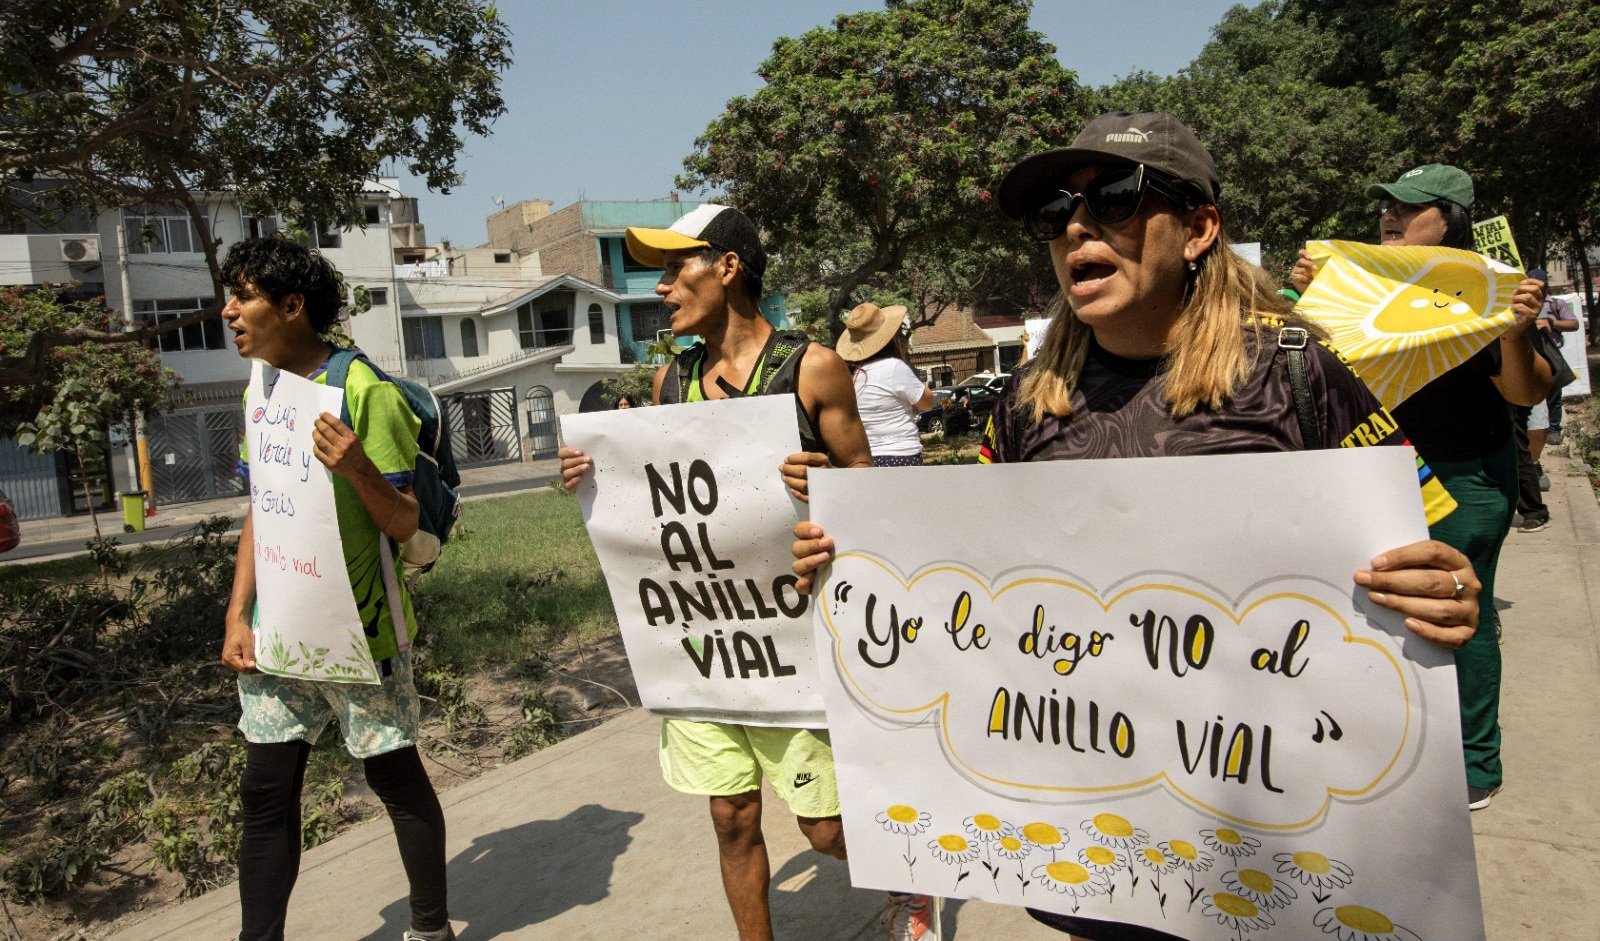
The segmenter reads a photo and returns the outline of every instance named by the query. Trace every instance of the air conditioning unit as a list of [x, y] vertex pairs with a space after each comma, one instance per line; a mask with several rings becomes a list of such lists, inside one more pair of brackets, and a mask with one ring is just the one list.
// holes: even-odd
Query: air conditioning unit
[[60, 256], [62, 260], [74, 263], [100, 262], [100, 251], [98, 238], [89, 237], [85, 238], [60, 238]]

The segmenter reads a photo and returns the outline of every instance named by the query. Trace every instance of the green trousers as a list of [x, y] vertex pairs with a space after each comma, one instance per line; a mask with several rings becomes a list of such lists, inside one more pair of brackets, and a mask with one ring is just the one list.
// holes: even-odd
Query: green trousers
[[1430, 535], [1467, 555], [1482, 584], [1478, 630], [1471, 641], [1455, 653], [1463, 744], [1468, 786], [1494, 788], [1502, 785], [1501, 734], [1498, 719], [1502, 663], [1496, 627], [1495, 580], [1498, 557], [1514, 516], [1518, 488], [1515, 442], [1510, 437], [1501, 448], [1481, 459], [1456, 462], [1428, 462], [1435, 474], [1458, 503], [1458, 510], [1430, 529]]

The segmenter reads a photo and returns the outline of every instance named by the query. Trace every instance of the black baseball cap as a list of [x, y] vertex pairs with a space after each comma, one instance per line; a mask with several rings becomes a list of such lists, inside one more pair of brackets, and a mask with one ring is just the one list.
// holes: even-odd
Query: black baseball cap
[[638, 261], [655, 268], [664, 267], [664, 254], [669, 251], [702, 248], [712, 248], [737, 254], [745, 267], [758, 279], [764, 275], [766, 259], [757, 228], [747, 216], [735, 208], [711, 203], [706, 203], [696, 208], [665, 229], [628, 227], [625, 234], [628, 251]]
[[1191, 130], [1173, 115], [1157, 112], [1118, 112], [1099, 115], [1084, 126], [1070, 147], [1048, 151], [1025, 158], [1009, 170], [999, 185], [997, 196], [1001, 211], [1009, 218], [1020, 219], [1042, 192], [1058, 189], [1063, 179], [1080, 166], [1107, 162], [1141, 164], [1193, 189], [1208, 202], [1216, 203], [1220, 196], [1220, 183], [1212, 156]]

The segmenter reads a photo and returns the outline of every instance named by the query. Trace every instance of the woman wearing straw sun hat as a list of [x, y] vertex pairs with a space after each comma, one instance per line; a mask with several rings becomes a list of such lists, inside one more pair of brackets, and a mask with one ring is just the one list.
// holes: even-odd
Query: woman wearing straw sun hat
[[933, 406], [935, 396], [905, 361], [899, 334], [907, 309], [899, 305], [881, 308], [870, 302], [856, 306], [844, 319], [845, 332], [840, 336], [835, 350], [851, 367], [859, 412], [867, 434], [874, 466], [914, 466], [922, 464], [922, 448], [915, 415]]

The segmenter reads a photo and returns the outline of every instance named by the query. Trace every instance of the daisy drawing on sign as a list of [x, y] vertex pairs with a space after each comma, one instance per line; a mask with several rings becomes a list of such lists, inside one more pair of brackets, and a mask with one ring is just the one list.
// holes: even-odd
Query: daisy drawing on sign
[[1200, 830], [1201, 836], [1207, 848], [1217, 853], [1237, 860], [1254, 855], [1261, 845], [1260, 841], [1230, 828], [1218, 828], [1214, 830]]
[[1299, 851], [1301, 852], [1275, 854], [1274, 859], [1278, 864], [1276, 872], [1290, 877], [1312, 889], [1313, 899], [1320, 904], [1326, 902], [1331, 895], [1331, 889], [1348, 887], [1353, 880], [1353, 870], [1344, 863], [1314, 851]]
[[904, 835], [906, 839], [906, 851], [903, 857], [908, 867], [908, 874], [914, 882], [914, 866], [916, 858], [912, 851], [912, 837], [926, 831], [931, 825], [931, 815], [908, 805], [899, 804], [888, 807], [884, 812], [877, 815], [876, 820], [887, 832]]
[[969, 839], [981, 846], [984, 853], [983, 865], [997, 887], [999, 867], [993, 856], [995, 847], [1003, 838], [1010, 837], [1014, 838], [1014, 826], [990, 814], [980, 813], [966, 819], [963, 826]]
[[1008, 835], [1003, 837], [996, 843], [995, 852], [1000, 857], [1017, 863], [1016, 877], [1023, 892], [1030, 883], [1024, 873], [1022, 862], [1030, 853], [1030, 846], [1016, 835]]
[[1090, 820], [1082, 822], [1080, 829], [1092, 839], [1102, 845], [1131, 850], [1150, 841], [1147, 831], [1136, 828], [1124, 817], [1110, 813], [1100, 813]]
[[1033, 870], [1032, 875], [1041, 885], [1050, 891], [1067, 895], [1074, 899], [1072, 912], [1077, 913], [1081, 898], [1110, 893], [1109, 880], [1104, 876], [1093, 873], [1078, 863], [1067, 861], [1058, 861], [1037, 866]]
[[1245, 934], [1271, 927], [1275, 922], [1270, 914], [1245, 897], [1225, 892], [1217, 892], [1208, 897], [1203, 906], [1202, 915], [1214, 918], [1223, 926], [1233, 931], [1237, 940], [1242, 941]]
[[1180, 840], [1173, 840], [1159, 844], [1160, 848], [1182, 868], [1188, 871], [1185, 882], [1188, 893], [1188, 908], [1192, 910], [1193, 905], [1204, 891], [1204, 887], [1197, 888], [1195, 874], [1206, 871], [1212, 866], [1214, 859], [1211, 855], [1200, 850], [1191, 842]]
[[1034, 822], [1024, 825], [1020, 830], [1020, 834], [1025, 841], [1038, 848], [1050, 852], [1052, 861], [1056, 859], [1058, 850], [1067, 846], [1068, 838], [1060, 829], [1048, 823], [1040, 822]]
[[1325, 933], [1336, 936], [1339, 941], [1421, 941], [1418, 935], [1406, 928], [1395, 924], [1381, 912], [1361, 906], [1350, 905], [1318, 910], [1312, 922]]
[[1229, 892], [1249, 900], [1261, 908], [1270, 909], [1284, 909], [1299, 896], [1293, 886], [1286, 882], [1279, 881], [1261, 870], [1245, 868], [1223, 873], [1223, 883]]
[[1078, 856], [1079, 862], [1094, 874], [1104, 877], [1108, 883], [1107, 895], [1114, 898], [1115, 884], [1111, 882], [1113, 875], [1130, 864], [1126, 852], [1108, 847], [1097, 845], [1092, 845], [1079, 851]]
[[[1164, 906], [1167, 897], [1160, 884], [1160, 877], [1179, 868], [1180, 861], [1166, 850], [1163, 844], [1159, 846], [1144, 846], [1135, 851], [1133, 855], [1140, 865], [1151, 873], [1151, 885], [1157, 895], [1158, 903], [1164, 916]], [[1130, 895], [1137, 884], [1137, 877], [1132, 877]]]
[[929, 842], [928, 847], [934, 856], [946, 864], [957, 867], [955, 886], [958, 890], [960, 882], [968, 876], [966, 865], [981, 856], [981, 849], [959, 834], [944, 834]]

